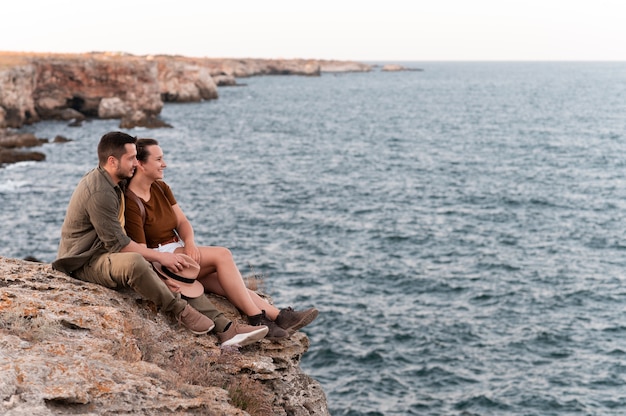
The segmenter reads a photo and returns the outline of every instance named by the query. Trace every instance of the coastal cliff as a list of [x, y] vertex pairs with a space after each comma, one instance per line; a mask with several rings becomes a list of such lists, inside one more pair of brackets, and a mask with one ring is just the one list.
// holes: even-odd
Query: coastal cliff
[[309, 60], [233, 59], [197, 58], [164, 55], [146, 56], [106, 53], [73, 54], [69, 55], [53, 54], [30, 54], [14, 52], [0, 52], [0, 128], [16, 128], [45, 119], [81, 120], [86, 117], [122, 119], [122, 127], [130, 128], [135, 126], [162, 127], [156, 120], [165, 102], [194, 102], [218, 98], [217, 85], [236, 85], [236, 78], [264, 75], [292, 75], [319, 76], [321, 72], [370, 71], [370, 65], [353, 62]]
[[67, 120], [72, 126], [79, 126], [86, 118], [120, 119], [120, 128], [125, 129], [136, 127], [158, 128], [170, 126], [158, 118], [165, 103], [172, 102], [184, 103], [218, 99], [218, 86], [237, 86], [237, 78], [265, 75], [289, 75], [318, 76], [323, 72], [366, 72], [372, 70], [371, 66], [357, 62], [320, 60], [240, 59], [198, 58], [166, 55], [142, 56], [114, 53], [60, 54], [41, 54], [0, 51], [0, 165], [26, 160], [42, 160], [46, 156], [39, 152], [23, 152], [14, 143], [31, 143], [27, 147], [37, 146], [30, 138], [20, 138], [18, 133], [7, 131], [48, 119]]
[[[54, 270], [47, 264], [0, 257], [0, 413], [7, 415], [42, 415], [75, 414], [104, 415], [127, 414], [157, 415], [164, 414], [240, 415], [328, 415], [326, 399], [320, 384], [302, 372], [299, 367], [300, 358], [308, 349], [309, 341], [304, 333], [298, 332], [289, 339], [278, 342], [264, 341], [240, 349], [221, 350], [214, 334], [196, 336], [177, 324], [173, 318], [156, 311], [155, 306], [127, 290], [116, 291], [74, 279]], [[211, 296], [217, 307], [231, 319], [241, 321], [240, 313], [221, 297]]]

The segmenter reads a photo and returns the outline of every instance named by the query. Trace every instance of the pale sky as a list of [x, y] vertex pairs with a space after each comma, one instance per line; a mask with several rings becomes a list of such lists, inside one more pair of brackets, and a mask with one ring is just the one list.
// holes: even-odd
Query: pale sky
[[626, 60], [626, 2], [622, 0], [412, 0], [358, 1], [326, 0], [303, 1], [293, 0], [172, 0], [110, 0], [98, 2], [69, 0], [5, 0], [0, 8], [0, 51], [64, 52], [113, 51], [139, 55], [156, 54], [176, 54], [199, 57], [335, 59], [365, 61], [524, 60]]

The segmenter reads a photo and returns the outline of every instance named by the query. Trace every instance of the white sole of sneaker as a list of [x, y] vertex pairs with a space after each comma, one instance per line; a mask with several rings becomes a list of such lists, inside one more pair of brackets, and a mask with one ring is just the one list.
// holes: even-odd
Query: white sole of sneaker
[[212, 325], [208, 330], [200, 332], [196, 331], [190, 330], [193, 334], [198, 335], [202, 335], [206, 334], [212, 330], [215, 326], [216, 325]]
[[226, 347], [230, 346], [237, 345], [241, 347], [257, 342], [265, 337], [269, 330], [266, 326], [253, 331], [239, 334], [221, 344], [221, 347]]

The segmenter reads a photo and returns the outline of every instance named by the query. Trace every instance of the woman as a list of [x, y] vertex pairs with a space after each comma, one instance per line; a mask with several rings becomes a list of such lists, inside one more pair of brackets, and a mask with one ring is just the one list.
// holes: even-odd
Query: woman
[[311, 322], [317, 317], [318, 312], [314, 307], [300, 312], [291, 308], [279, 309], [269, 303], [253, 291], [247, 288], [229, 250], [223, 247], [207, 246], [196, 246], [193, 228], [175, 199], [169, 186], [163, 182], [163, 171], [167, 166], [163, 157], [163, 151], [155, 139], [139, 139], [136, 144], [138, 164], [135, 173], [126, 190], [125, 228], [128, 236], [138, 243], [162, 252], [186, 254], [198, 263], [201, 268], [198, 278], [207, 291], [226, 297], [233, 305], [248, 316], [249, 322], [253, 325], [264, 325], [270, 328], [266, 338], [271, 340], [284, 339]]

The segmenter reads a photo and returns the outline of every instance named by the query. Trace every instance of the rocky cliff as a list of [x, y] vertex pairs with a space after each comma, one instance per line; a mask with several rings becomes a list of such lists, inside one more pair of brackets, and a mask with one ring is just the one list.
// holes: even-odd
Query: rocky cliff
[[158, 118], [165, 102], [194, 102], [219, 98], [217, 86], [236, 85], [237, 78], [261, 75], [292, 75], [319, 76], [321, 72], [370, 71], [371, 66], [356, 62], [307, 60], [235, 59], [198, 58], [179, 56], [137, 56], [115, 53], [63, 54], [34, 54], [0, 51], [0, 165], [26, 160], [40, 160], [46, 156], [38, 152], [16, 150], [16, 146], [5, 146], [5, 142], [15, 143], [27, 141], [31, 138], [14, 139], [17, 133], [9, 133], [6, 129], [14, 129], [46, 119], [66, 120], [76, 126], [87, 118], [120, 119], [120, 128], [127, 129], [139, 126], [151, 128], [171, 127]]
[[[56, 415], [65, 414], [98, 415], [134, 414], [151, 415], [174, 414], [221, 415], [328, 415], [326, 399], [320, 384], [300, 371], [299, 362], [309, 345], [307, 336], [299, 331], [288, 340], [277, 342], [264, 341], [241, 349], [221, 350], [214, 335], [195, 336], [180, 326], [170, 317], [156, 311], [154, 306], [128, 290], [116, 291], [74, 279], [51, 269], [51, 265], [0, 257], [0, 413], [6, 415]], [[224, 299], [213, 295], [212, 301], [233, 320], [242, 320], [241, 315]]]
[[121, 127], [131, 128], [135, 126], [162, 127], [157, 118], [165, 102], [191, 102], [218, 98], [217, 85], [233, 85], [237, 77], [248, 77], [258, 75], [296, 75], [319, 76], [323, 68], [327, 71], [369, 71], [371, 66], [354, 62], [306, 60], [232, 59], [197, 58], [178, 56], [138, 56], [122, 54], [98, 53], [64, 55], [56, 54], [29, 54], [13, 52], [0, 52], [0, 128], [15, 128], [44, 119], [79, 120], [86, 117], [122, 119]]

